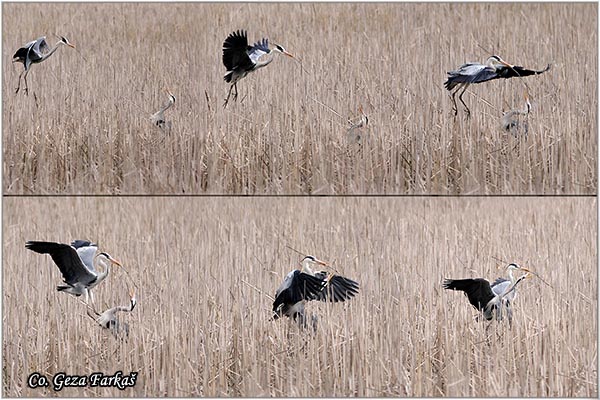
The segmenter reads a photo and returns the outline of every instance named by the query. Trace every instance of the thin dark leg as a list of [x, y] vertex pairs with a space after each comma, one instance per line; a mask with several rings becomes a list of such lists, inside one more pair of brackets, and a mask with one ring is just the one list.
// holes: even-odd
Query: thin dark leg
[[234, 97], [234, 101], [237, 101], [238, 96], [237, 81], [234, 85], [235, 89]]
[[[232, 90], [235, 85], [235, 83], [231, 85], [229, 91], [228, 90], [228, 95], [224, 103], [223, 108], [226, 108], [227, 105], [231, 95]], [[237, 92], [237, 89], [236, 90]]]
[[451, 98], [453, 102], [453, 107], [454, 115], [456, 116], [458, 112], [457, 106], [455, 98], [456, 93], [460, 90], [460, 85], [453, 93], [452, 91]]
[[22, 76], [25, 71], [24, 69], [20, 74], [18, 80], [18, 87], [16, 89], [15, 94], [17, 94], [19, 92], [20, 88], [20, 81]]
[[26, 80], [29, 70], [26, 70], [23, 78], [25, 83], [24, 91], [27, 96], [28, 94], [28, 89], [27, 78]]
[[464, 93], [469, 85], [470, 84], [465, 84], [462, 91], [461, 92], [459, 96], [459, 100], [461, 101], [465, 108], [465, 110], [467, 114], [467, 116], [470, 116], [470, 111], [468, 107], [464, 101], [463, 101], [462, 97]]

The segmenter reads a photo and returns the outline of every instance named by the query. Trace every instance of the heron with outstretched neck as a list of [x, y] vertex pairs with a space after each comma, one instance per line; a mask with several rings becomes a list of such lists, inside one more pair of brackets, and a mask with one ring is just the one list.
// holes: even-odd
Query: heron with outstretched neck
[[46, 41], [46, 37], [41, 37], [33, 41], [29, 42], [17, 50], [13, 57], [12, 62], [21, 62], [24, 66], [24, 70], [20, 73], [17, 87], [15, 93], [18, 93], [20, 89], [20, 82], [22, 75], [25, 83], [24, 91], [26, 95], [28, 92], [27, 76], [32, 65], [40, 63], [46, 60], [51, 56], [63, 45], [75, 48], [75, 45], [71, 43], [63, 36], [55, 45], [51, 50]]

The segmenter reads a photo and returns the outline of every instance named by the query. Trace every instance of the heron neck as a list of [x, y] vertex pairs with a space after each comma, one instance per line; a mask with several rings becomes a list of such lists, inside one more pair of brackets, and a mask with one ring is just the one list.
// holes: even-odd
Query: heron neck
[[51, 56], [63, 43], [60, 40], [49, 52], [41, 57], [41, 61], [45, 60]]

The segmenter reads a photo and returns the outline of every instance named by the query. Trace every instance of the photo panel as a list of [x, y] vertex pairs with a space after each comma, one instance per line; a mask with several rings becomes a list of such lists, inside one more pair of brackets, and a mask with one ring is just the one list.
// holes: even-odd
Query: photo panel
[[596, 3], [563, 4], [559, 3], [422, 3], [265, 3], [3, 3], [3, 189], [5, 194], [254, 194], [285, 195], [396, 194], [593, 194], [597, 192], [598, 7]]
[[[67, 197], [63, 198], [5, 198], [3, 206], [3, 396], [217, 397], [226, 396], [247, 397], [408, 397], [597, 397], [597, 199], [589, 198], [190, 198]], [[93, 304], [56, 288], [64, 284], [59, 268], [49, 255], [35, 253], [32, 241], [70, 243], [76, 239], [94, 242], [107, 259], [116, 260], [105, 279], [92, 289]], [[445, 290], [448, 280], [484, 278], [489, 284], [500, 277], [509, 279], [513, 271], [518, 282], [509, 314], [487, 321], [460, 291]], [[303, 275], [301, 283], [314, 292], [304, 300], [304, 321], [280, 314], [274, 319], [273, 302], [299, 307], [275, 294], [291, 287], [288, 277]], [[357, 282], [358, 292], [338, 302], [318, 301], [325, 286], [314, 289], [315, 278], [334, 286], [343, 278]], [[114, 319], [120, 328], [100, 326], [98, 315], [116, 306], [124, 306]], [[324, 262], [325, 280], [301, 265], [308, 255]], [[98, 275], [106, 268], [95, 264]]]

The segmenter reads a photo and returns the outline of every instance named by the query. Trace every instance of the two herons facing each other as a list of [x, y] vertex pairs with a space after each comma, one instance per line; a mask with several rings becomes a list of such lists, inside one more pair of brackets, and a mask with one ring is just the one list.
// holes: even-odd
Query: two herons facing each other
[[[98, 252], [98, 245], [87, 240], [75, 240], [70, 245], [61, 243], [37, 241], [28, 241], [24, 247], [37, 253], [50, 255], [52, 259], [61, 272], [65, 284], [57, 286], [57, 290], [78, 297], [84, 295], [85, 301], [89, 316], [101, 327], [109, 330], [116, 336], [122, 333], [128, 334], [129, 329], [127, 324], [121, 324], [117, 316], [117, 312], [131, 312], [137, 303], [133, 291], [130, 292], [130, 305], [114, 307], [101, 313], [96, 311], [92, 290], [109, 276], [111, 266], [123, 267], [121, 263], [105, 252]], [[97, 267], [103, 267], [102, 272]]]

